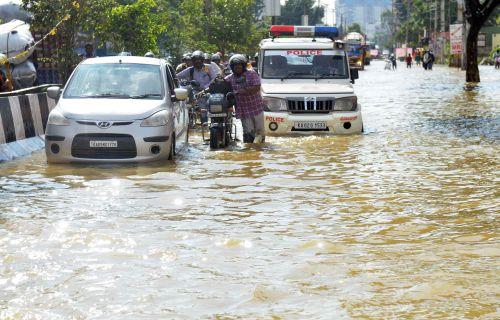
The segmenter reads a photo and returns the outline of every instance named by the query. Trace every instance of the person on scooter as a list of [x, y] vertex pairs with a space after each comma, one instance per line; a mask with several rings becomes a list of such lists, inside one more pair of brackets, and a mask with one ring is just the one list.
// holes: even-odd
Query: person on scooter
[[261, 94], [261, 81], [259, 75], [253, 70], [247, 68], [248, 61], [245, 56], [238, 54], [232, 56], [229, 62], [232, 73], [224, 79], [230, 83], [236, 99], [236, 108], [235, 112], [236, 118], [241, 119], [243, 130], [243, 138], [245, 143], [259, 143], [265, 140], [264, 118], [263, 101]]
[[205, 53], [204, 56], [204, 62], [205, 64], [209, 64], [214, 70], [216, 72], [217, 76], [222, 76], [222, 72], [220, 68], [217, 63], [213, 62], [212, 59], [212, 55]]
[[211, 58], [211, 61], [216, 64], [219, 68], [219, 69], [223, 70], [225, 67], [222, 61], [221, 54], [220, 56], [217, 52], [216, 54], [213, 54]]
[[178, 73], [192, 66], [191, 55], [190, 53], [187, 53], [183, 55], [182, 59], [182, 63], [178, 65], [176, 69], [176, 73]]

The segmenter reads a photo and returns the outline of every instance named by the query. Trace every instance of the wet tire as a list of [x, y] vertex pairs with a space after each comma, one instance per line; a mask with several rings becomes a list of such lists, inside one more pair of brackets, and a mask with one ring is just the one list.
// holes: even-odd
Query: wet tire
[[225, 134], [225, 140], [224, 147], [227, 147], [229, 144], [231, 140], [231, 135], [229, 131], [226, 131]]
[[220, 145], [220, 141], [222, 140], [222, 136], [221, 131], [222, 133], [222, 128], [216, 127], [211, 127], [210, 130], [210, 148], [213, 149], [218, 149]]

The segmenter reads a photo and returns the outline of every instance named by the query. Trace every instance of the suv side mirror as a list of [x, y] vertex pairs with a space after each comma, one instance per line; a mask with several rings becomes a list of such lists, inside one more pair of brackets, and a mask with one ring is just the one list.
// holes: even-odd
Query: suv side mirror
[[174, 98], [178, 101], [183, 101], [187, 99], [188, 97], [188, 90], [186, 89], [181, 88], [178, 88], [174, 89]]
[[59, 97], [61, 92], [61, 88], [57, 86], [53, 86], [48, 88], [47, 89], [47, 96], [52, 99], [57, 100]]
[[356, 79], [359, 79], [359, 73], [358, 69], [350, 69], [351, 77], [351, 83], [353, 83], [354, 84]]

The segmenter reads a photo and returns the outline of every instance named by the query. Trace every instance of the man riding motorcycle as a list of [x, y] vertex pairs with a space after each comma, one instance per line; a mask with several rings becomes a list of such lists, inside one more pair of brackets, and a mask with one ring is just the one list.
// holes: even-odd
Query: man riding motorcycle
[[[176, 74], [179, 80], [197, 81], [195, 82], [200, 86], [196, 89], [201, 92], [208, 88], [212, 82], [216, 79], [217, 75], [217, 71], [210, 65], [204, 63], [204, 53], [200, 51], [196, 51], [192, 53], [191, 59], [193, 66], [186, 69]], [[197, 102], [200, 112], [201, 122], [206, 123], [208, 119], [206, 111], [206, 97], [200, 97]]]
[[208, 64], [204, 64], [204, 54], [200, 51], [196, 51], [192, 53], [191, 59], [193, 64], [194, 65], [178, 73], [177, 74], [177, 78], [191, 81], [193, 80], [197, 81], [200, 85], [201, 89], [205, 89], [209, 87], [210, 83], [215, 79], [217, 75], [216, 71]]
[[178, 73], [192, 66], [191, 53], [187, 53], [183, 55], [182, 59], [182, 63], [178, 65], [176, 69], [176, 73]]
[[261, 83], [259, 75], [253, 70], [247, 68], [248, 61], [245, 56], [238, 54], [231, 57], [229, 63], [232, 73], [224, 79], [230, 83], [236, 99], [236, 108], [235, 112], [236, 118], [241, 119], [243, 130], [243, 138], [245, 143], [259, 143], [265, 140], [264, 118], [263, 101], [261, 93]]

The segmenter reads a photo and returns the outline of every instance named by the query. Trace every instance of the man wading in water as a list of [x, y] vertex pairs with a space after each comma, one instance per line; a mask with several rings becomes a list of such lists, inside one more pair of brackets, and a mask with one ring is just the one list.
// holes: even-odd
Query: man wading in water
[[233, 73], [224, 79], [230, 83], [236, 98], [236, 118], [241, 119], [243, 130], [243, 138], [245, 143], [262, 143], [265, 139], [263, 100], [261, 94], [261, 83], [259, 75], [253, 70], [247, 69], [247, 59], [242, 55], [238, 54], [231, 57], [229, 64]]

